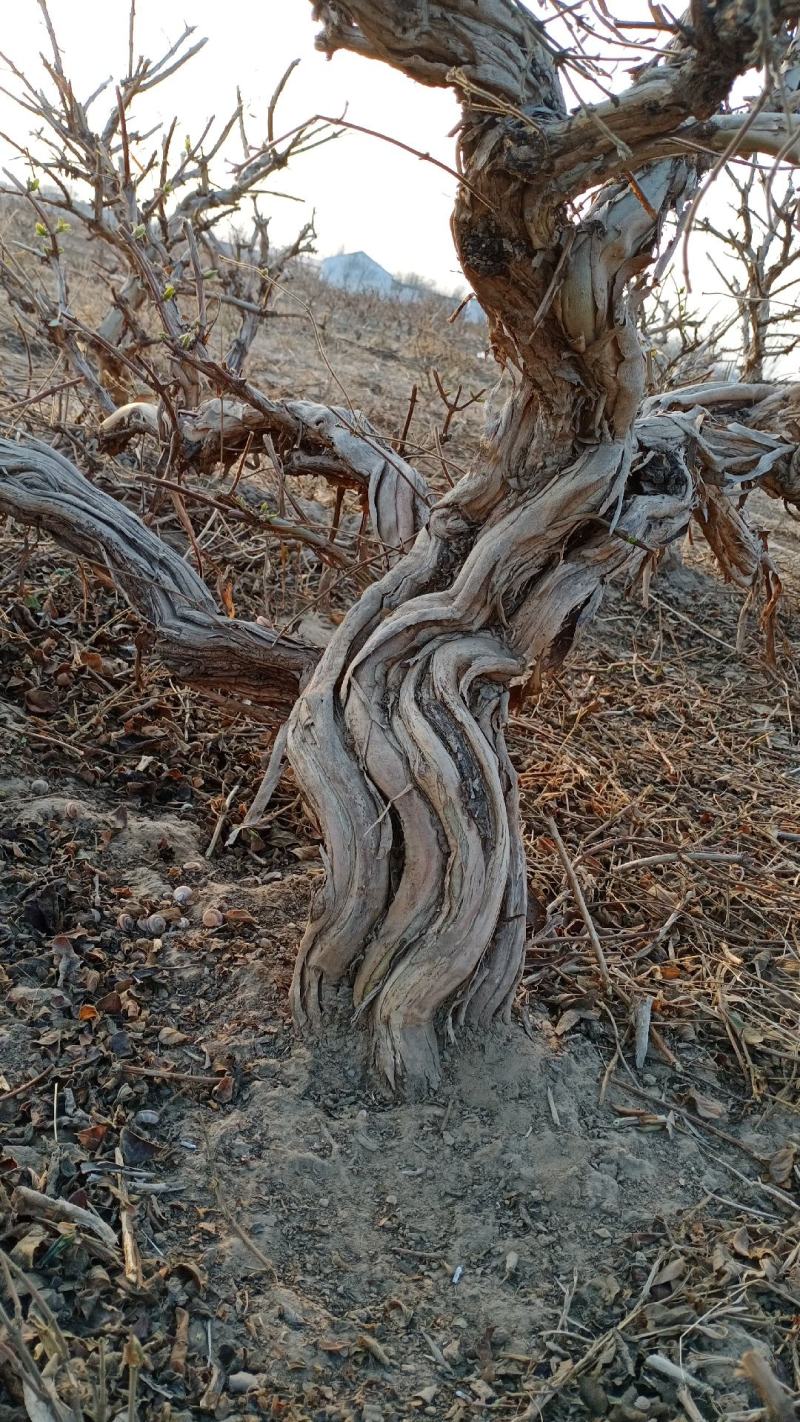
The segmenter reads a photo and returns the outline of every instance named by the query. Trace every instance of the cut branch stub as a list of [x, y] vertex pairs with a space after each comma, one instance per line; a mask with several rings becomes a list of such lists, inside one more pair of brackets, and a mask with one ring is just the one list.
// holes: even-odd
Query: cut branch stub
[[257, 623], [227, 619], [219, 614], [210, 592], [181, 555], [155, 535], [124, 504], [95, 487], [63, 454], [30, 439], [24, 445], [0, 438], [0, 512], [49, 534], [57, 543], [89, 561], [105, 567], [136, 610], [153, 628], [156, 654], [177, 678], [193, 685], [227, 691], [285, 715], [317, 661], [317, 651]]

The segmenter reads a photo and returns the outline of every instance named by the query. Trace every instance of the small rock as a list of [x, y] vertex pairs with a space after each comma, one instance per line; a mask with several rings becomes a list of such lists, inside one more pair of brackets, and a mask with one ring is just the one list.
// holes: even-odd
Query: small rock
[[35, 779], [31, 782], [30, 789], [32, 794], [39, 796], [47, 794], [49, 790], [49, 783], [43, 779]]
[[495, 1397], [495, 1393], [491, 1386], [482, 1379], [475, 1379], [470, 1381], [469, 1386], [478, 1399], [484, 1403], [490, 1403]]
[[230, 1375], [228, 1381], [228, 1388], [231, 1393], [240, 1394], [245, 1393], [258, 1388], [261, 1384], [261, 1377], [247, 1371], [240, 1371]]
[[593, 1377], [582, 1377], [578, 1384], [578, 1390], [583, 1401], [593, 1415], [601, 1417], [606, 1415], [608, 1408], [608, 1400], [606, 1392], [597, 1379]]
[[516, 1270], [518, 1265], [519, 1259], [518, 1253], [513, 1250], [509, 1250], [506, 1255], [505, 1260], [505, 1273], [506, 1277], [511, 1276]]

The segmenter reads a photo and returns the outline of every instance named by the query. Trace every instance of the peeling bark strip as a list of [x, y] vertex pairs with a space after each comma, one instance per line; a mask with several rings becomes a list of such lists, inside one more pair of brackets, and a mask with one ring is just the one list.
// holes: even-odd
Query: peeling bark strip
[[31, 439], [22, 445], [0, 438], [0, 512], [44, 531], [72, 552], [106, 568], [129, 602], [153, 628], [155, 653], [178, 679], [200, 687], [228, 691], [285, 715], [315, 665], [318, 652], [256, 623], [226, 619], [219, 613], [208, 589], [187, 563], [120, 502], [93, 486], [65, 456]]
[[[463, 184], [456, 199], [452, 228], [464, 270], [489, 316], [495, 354], [508, 371], [509, 398], [490, 418], [483, 453], [472, 473], [435, 506], [412, 551], [362, 596], [335, 634], [291, 718], [287, 752], [324, 831], [328, 871], [299, 954], [293, 993], [298, 1021], [318, 1020], [333, 990], [350, 984], [356, 1012], [368, 1021], [377, 1061], [392, 1082], [431, 1083], [438, 1077], [437, 1027], [508, 1013], [523, 958], [526, 887], [513, 777], [503, 738], [509, 684], [563, 658], [612, 576], [636, 574], [647, 556], [680, 535], [704, 498], [706, 527], [732, 571], [751, 583], [764, 572], [759, 550], [693, 477], [698, 462], [711, 485], [726, 437], [707, 438], [699, 392], [684, 407], [651, 409], [637, 430], [644, 387], [644, 358], [627, 293], [656, 257], [665, 220], [685, 208], [719, 148], [795, 152], [782, 103], [763, 104], [757, 121], [716, 114], [735, 78], [759, 59], [766, 23], [774, 33], [773, 64], [798, 7], [737, 0], [692, 7], [692, 20], [620, 98], [568, 116], [551, 40], [532, 14], [515, 0], [316, 0], [320, 47], [329, 54], [341, 48], [387, 62], [423, 84], [454, 87], [464, 106], [458, 141]], [[753, 459], [757, 438], [742, 419], [737, 431], [750, 477], [794, 471], [790, 447], [771, 437]], [[579, 220], [566, 203], [610, 176]]]

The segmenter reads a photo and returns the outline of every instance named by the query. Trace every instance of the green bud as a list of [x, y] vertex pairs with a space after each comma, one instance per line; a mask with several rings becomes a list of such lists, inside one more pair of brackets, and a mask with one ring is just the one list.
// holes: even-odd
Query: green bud
[[133, 230], [133, 235], [136, 240], [142, 240], [146, 234], [146, 225], [140, 222]]
[[42, 237], [46, 237], [49, 235], [48, 230], [45, 224], [41, 222], [37, 222], [35, 225], [35, 234]]
[[162, 293], [162, 298], [167, 301], [171, 300], [176, 296], [175, 287], [171, 284], [167, 284]]

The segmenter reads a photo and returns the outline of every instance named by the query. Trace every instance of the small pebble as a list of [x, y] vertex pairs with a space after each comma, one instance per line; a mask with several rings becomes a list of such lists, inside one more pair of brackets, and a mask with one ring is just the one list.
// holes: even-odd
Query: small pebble
[[259, 1377], [247, 1371], [240, 1371], [230, 1375], [228, 1379], [228, 1388], [231, 1393], [242, 1394], [259, 1387], [261, 1381]]
[[204, 927], [211, 928], [216, 928], [222, 925], [223, 921], [223, 916], [217, 908], [207, 908], [202, 915], [202, 922]]
[[134, 1121], [137, 1125], [144, 1126], [154, 1126], [158, 1124], [160, 1119], [160, 1113], [150, 1109], [142, 1109], [135, 1114]]
[[48, 793], [49, 787], [49, 783], [43, 779], [34, 779], [31, 783], [30, 789], [32, 794], [37, 795], [44, 795]]

